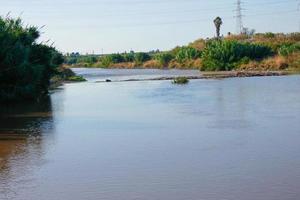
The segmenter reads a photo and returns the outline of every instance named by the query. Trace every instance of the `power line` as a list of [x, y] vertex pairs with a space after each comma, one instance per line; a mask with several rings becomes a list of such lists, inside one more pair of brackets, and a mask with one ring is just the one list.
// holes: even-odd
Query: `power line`
[[[211, 21], [211, 18], [198, 18], [200, 19], [184, 20], [169, 21], [163, 22], [144, 23], [140, 23], [132, 24], [134, 23], [128, 24], [119, 24], [116, 26], [110, 27], [113, 28], [123, 28], [142, 27], [147, 26], [145, 27], [152, 26], [168, 25], [185, 24], [195, 23]], [[276, 12], [265, 12], [248, 15], [246, 16], [272, 16], [280, 14], [292, 14], [297, 13], [297, 10], [295, 9], [293, 10], [287, 10]], [[228, 15], [229, 16], [223, 16], [222, 19], [226, 19], [228, 20], [232, 19], [232, 16]], [[106, 28], [108, 28], [107, 26]]]

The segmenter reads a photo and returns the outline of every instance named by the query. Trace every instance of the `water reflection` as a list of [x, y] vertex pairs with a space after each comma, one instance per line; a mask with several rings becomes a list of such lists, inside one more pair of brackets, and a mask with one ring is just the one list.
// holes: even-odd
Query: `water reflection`
[[[12, 198], [12, 196], [16, 195], [18, 191], [32, 187], [30, 179], [33, 177], [32, 173], [35, 167], [41, 166], [43, 163], [43, 157], [45, 150], [48, 141], [44, 138], [49, 138], [49, 133], [53, 132], [53, 121], [51, 99], [48, 97], [39, 102], [33, 103], [24, 103], [16, 105], [1, 105], [0, 108], [0, 181], [0, 199], [6, 197]], [[11, 187], [12, 184], [16, 187]]]

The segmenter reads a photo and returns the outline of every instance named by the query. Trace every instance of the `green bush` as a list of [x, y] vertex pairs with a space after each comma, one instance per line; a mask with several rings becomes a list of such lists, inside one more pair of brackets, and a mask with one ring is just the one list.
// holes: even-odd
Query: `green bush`
[[189, 82], [188, 78], [184, 77], [178, 77], [174, 79], [172, 83], [175, 84], [185, 84], [189, 83]]
[[125, 61], [123, 56], [122, 55], [118, 53], [119, 54], [112, 54], [108, 56], [112, 58], [111, 59], [112, 63], [120, 63]]
[[281, 46], [278, 50], [278, 54], [282, 56], [287, 56], [295, 52], [296, 52], [300, 51], [300, 45], [298, 44], [295, 44], [291, 45], [285, 45]]
[[274, 38], [277, 36], [275, 34], [271, 32], [268, 32], [264, 34], [264, 37], [267, 38]]
[[101, 60], [101, 64], [104, 66], [102, 67], [109, 67], [113, 62], [111, 56], [103, 56], [105, 57], [101, 57], [100, 62]]
[[169, 65], [167, 64], [175, 57], [170, 53], [166, 52], [164, 53], [160, 53], [156, 55], [155, 56], [155, 60], [157, 60], [161, 65], [165, 67]]
[[124, 62], [125, 61], [124, 57], [120, 54], [113, 54], [105, 56], [100, 59], [101, 62], [104, 67], [109, 67], [111, 64]]
[[177, 61], [180, 63], [182, 63], [186, 61], [187, 60], [194, 60], [198, 58], [200, 58], [201, 54], [201, 52], [192, 47], [183, 47], [179, 48], [176, 52], [176, 56], [175, 56]]
[[26, 99], [35, 99], [48, 92], [48, 88], [50, 84], [50, 78], [57, 73], [57, 68], [63, 63], [64, 59], [61, 53], [58, 52], [54, 47], [39, 43], [37, 40], [39, 38], [40, 34], [37, 27], [31, 26], [23, 27], [21, 19], [4, 18], [0, 17], [0, 101], [6, 101]]
[[132, 52], [128, 53], [124, 53], [123, 56], [125, 62], [134, 62], [135, 58], [134, 53]]
[[241, 64], [249, 62], [251, 60], [256, 60], [264, 58], [273, 54], [272, 50], [269, 47], [257, 44], [244, 43], [236, 41], [230, 41], [214, 40], [209, 42], [203, 52], [202, 56], [203, 66], [201, 69], [205, 71], [228, 71], [233, 69]]
[[150, 55], [146, 53], [141, 52], [139, 53], [135, 53], [134, 58], [135, 62], [138, 64], [142, 64], [142, 63], [147, 61], [151, 59]]

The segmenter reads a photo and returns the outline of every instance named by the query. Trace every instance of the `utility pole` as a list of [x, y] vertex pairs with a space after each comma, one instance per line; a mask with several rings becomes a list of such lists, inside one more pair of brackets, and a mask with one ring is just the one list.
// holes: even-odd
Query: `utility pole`
[[238, 34], [242, 33], [243, 29], [243, 21], [242, 8], [241, 4], [242, 4], [241, 0], [237, 0], [237, 9], [235, 10], [236, 12], [236, 17], [235, 15], [236, 21], [236, 33]]
[[[300, 0], [298, 0], [298, 8], [297, 9], [300, 16]], [[300, 18], [299, 20], [299, 33], [300, 31]]]

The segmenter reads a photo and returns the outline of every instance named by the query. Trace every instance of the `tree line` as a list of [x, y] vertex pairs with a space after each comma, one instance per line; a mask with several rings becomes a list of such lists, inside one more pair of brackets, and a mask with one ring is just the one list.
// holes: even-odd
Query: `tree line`
[[[175, 68], [198, 69], [205, 71], [224, 71], [244, 69], [252, 69], [253, 65], [257, 66], [253, 69], [262, 70], [271, 69], [276, 70], [280, 70], [291, 67], [297, 67], [300, 61], [300, 33], [283, 34], [265, 33], [259, 33], [255, 34], [243, 34], [235, 35], [229, 34], [225, 38], [219, 35], [215, 38], [209, 39], [200, 39], [188, 45], [180, 47], [176, 47], [170, 51], [146, 53], [137, 53], [133, 52], [112, 54], [103, 56], [87, 55], [82, 56], [77, 54], [72, 56], [66, 56], [66, 64], [75, 67], [109, 67], [130, 68], [134, 67], [145, 68]], [[222, 23], [218, 18], [215, 22], [217, 27], [217, 34], [219, 34], [219, 27]]]

